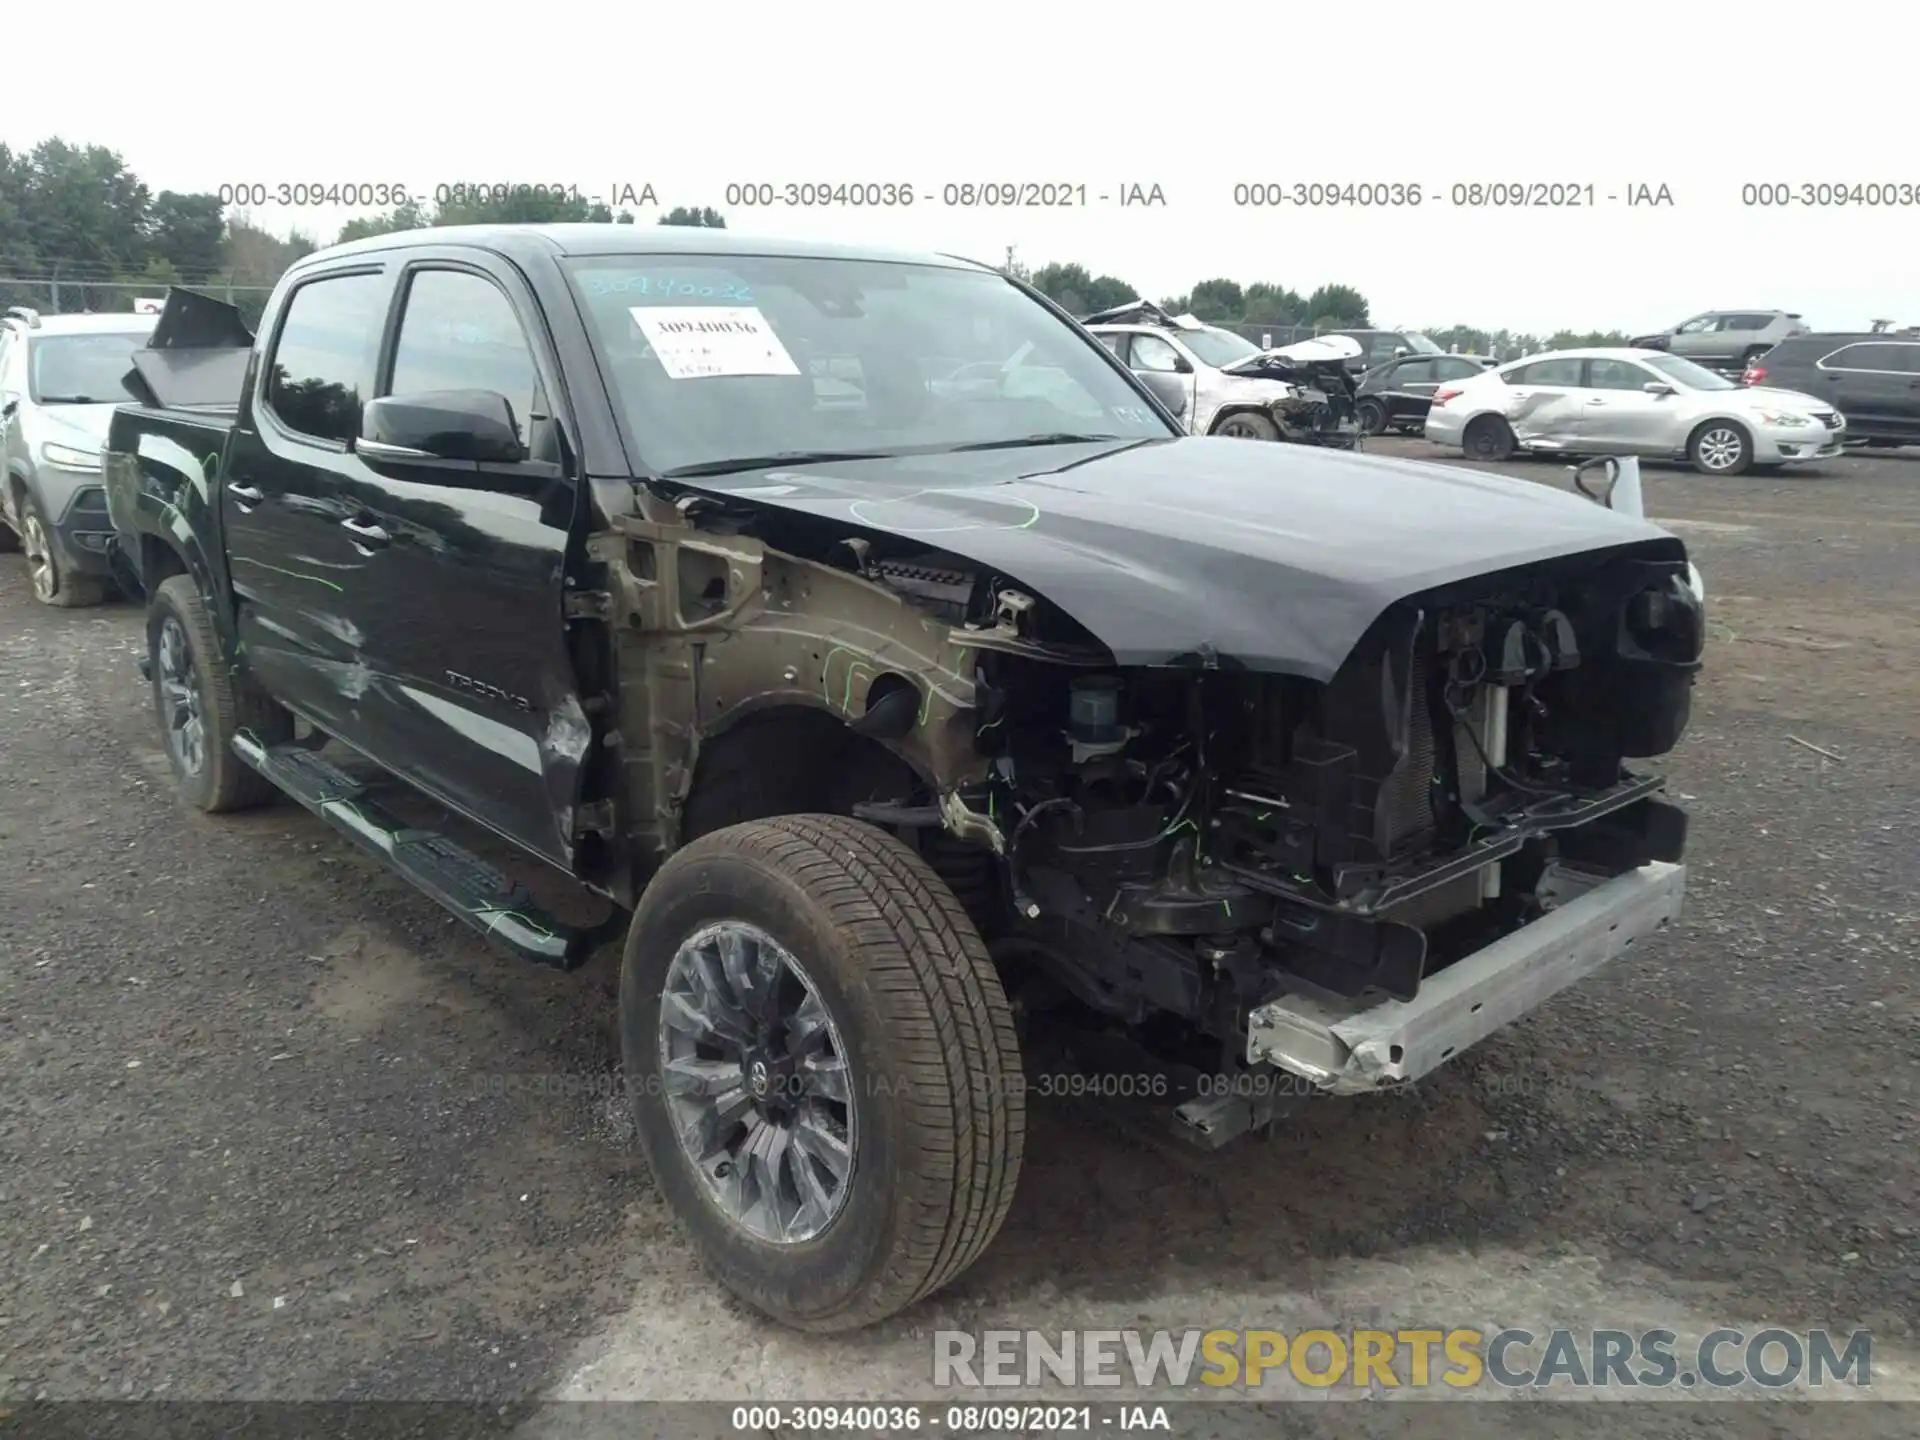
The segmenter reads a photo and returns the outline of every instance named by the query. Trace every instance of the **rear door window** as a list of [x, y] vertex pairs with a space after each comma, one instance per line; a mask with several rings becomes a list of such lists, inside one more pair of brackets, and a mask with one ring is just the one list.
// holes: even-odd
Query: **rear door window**
[[1443, 382], [1464, 379], [1479, 374], [1486, 368], [1477, 361], [1460, 357], [1447, 357], [1430, 362], [1434, 368], [1434, 378], [1438, 381]]
[[1582, 360], [1567, 358], [1554, 358], [1531, 362], [1506, 373], [1504, 379], [1512, 385], [1552, 388], [1580, 388]]
[[313, 439], [343, 443], [360, 435], [361, 407], [373, 392], [380, 337], [385, 322], [388, 283], [381, 274], [352, 274], [324, 277], [301, 284], [292, 294], [275, 342], [266, 381], [266, 406], [285, 427]]
[[1860, 343], [1845, 346], [1824, 358], [1821, 364], [1825, 369], [1862, 371], [1886, 373], [1902, 373], [1903, 369], [1899, 352], [1903, 347], [1886, 343]]

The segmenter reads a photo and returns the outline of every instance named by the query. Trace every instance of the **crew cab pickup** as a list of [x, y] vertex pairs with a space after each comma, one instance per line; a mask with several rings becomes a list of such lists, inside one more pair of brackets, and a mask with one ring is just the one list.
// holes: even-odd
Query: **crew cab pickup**
[[[1683, 735], [1706, 626], [1682, 542], [1638, 517], [1541, 485], [1349, 451], [1188, 436], [1150, 386], [1038, 292], [987, 267], [945, 257], [750, 239], [730, 232], [588, 225], [415, 230], [325, 250], [297, 262], [270, 297], [257, 341], [218, 303], [177, 291], [127, 382], [142, 399], [114, 415], [104, 464], [123, 568], [148, 596], [146, 678], [181, 795], [208, 813], [290, 796], [513, 955], [570, 968], [623, 932], [617, 1020], [637, 1134], [661, 1189], [727, 1287], [791, 1326], [840, 1331], [888, 1316], [953, 1279], [987, 1247], [1008, 1211], [1025, 1138], [1023, 1046], [1081, 1025], [1160, 1066], [1180, 1130], [1208, 1148], [1273, 1119], [1284, 1093], [1354, 1093], [1413, 1080], [1671, 922], [1682, 903], [1686, 817], [1631, 760], [1665, 754]], [[605, 901], [600, 924], [564, 925], [453, 835], [404, 823], [411, 790]]]

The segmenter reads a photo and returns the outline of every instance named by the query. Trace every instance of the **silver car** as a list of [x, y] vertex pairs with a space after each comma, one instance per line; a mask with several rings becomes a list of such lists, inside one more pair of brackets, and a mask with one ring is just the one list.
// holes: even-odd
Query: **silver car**
[[1701, 313], [1669, 329], [1630, 341], [1633, 346], [1660, 350], [1713, 367], [1744, 368], [1777, 343], [1792, 336], [1810, 333], [1800, 314], [1776, 310], [1726, 310]]
[[48, 606], [73, 607], [99, 603], [110, 589], [113, 528], [106, 506], [100, 454], [115, 407], [132, 399], [121, 382], [159, 318], [152, 314], [46, 316], [22, 308], [9, 311], [0, 327], [0, 424], [4, 425], [6, 484], [0, 495], [0, 547], [24, 550], [35, 598]]
[[1793, 391], [1743, 386], [1687, 360], [1657, 351], [1622, 348], [1589, 348], [1538, 354], [1440, 388], [1426, 419], [1426, 438], [1478, 460], [1502, 460], [1519, 451], [1582, 455], [1633, 455], [1687, 460], [1704, 473], [1727, 476], [1839, 456], [1846, 421], [1826, 401]]

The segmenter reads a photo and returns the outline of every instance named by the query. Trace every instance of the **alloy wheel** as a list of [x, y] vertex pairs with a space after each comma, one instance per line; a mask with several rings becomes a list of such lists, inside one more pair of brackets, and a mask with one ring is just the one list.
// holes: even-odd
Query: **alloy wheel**
[[1726, 470], [1737, 464], [1743, 449], [1743, 441], [1738, 433], [1726, 427], [1715, 427], [1701, 436], [1697, 448], [1699, 462], [1704, 469], [1717, 472]]
[[54, 598], [57, 588], [57, 577], [50, 544], [38, 515], [29, 511], [23, 519], [21, 534], [22, 548], [27, 561], [32, 587], [37, 598], [48, 603]]
[[198, 775], [205, 763], [205, 727], [200, 683], [183, 627], [177, 618], [169, 614], [162, 622], [156, 656], [155, 683], [162, 705], [164, 730], [169, 751], [186, 775]]
[[815, 986], [795, 958], [765, 931], [739, 920], [705, 925], [682, 943], [669, 964], [660, 1012], [659, 1041], [663, 1100], [682, 1149], [715, 1205], [736, 1225], [761, 1241], [798, 1245], [822, 1233], [843, 1210], [851, 1192], [857, 1140], [847, 1051]]

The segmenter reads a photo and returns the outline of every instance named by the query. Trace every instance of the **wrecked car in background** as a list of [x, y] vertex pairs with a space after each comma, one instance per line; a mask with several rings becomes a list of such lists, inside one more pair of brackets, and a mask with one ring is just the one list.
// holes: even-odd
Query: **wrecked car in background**
[[[1008, 1213], [1025, 1143], [1025, 1053], [1065, 1029], [1125, 1047], [1143, 1096], [1206, 1148], [1266, 1123], [1298, 1095], [1371, 1091], [1418, 1078], [1671, 922], [1683, 901], [1686, 816], [1633, 761], [1666, 753], [1684, 732], [1705, 630], [1681, 541], [1637, 518], [1559, 491], [1407, 460], [1189, 436], [1114, 355], [1032, 292], [990, 268], [953, 259], [669, 227], [511, 225], [395, 232], [297, 260], [268, 301], [259, 340], [179, 293], [130, 382], [146, 401], [115, 414], [105, 458], [112, 512], [148, 599], [146, 676], [180, 795], [208, 813], [286, 792], [508, 953], [569, 969], [624, 932], [617, 1017], [633, 1119], [659, 1189], [729, 1289], [789, 1325], [834, 1332], [881, 1320], [945, 1285], [983, 1253]], [[403, 821], [409, 788], [492, 831], [606, 905], [597, 924], [565, 924], [451, 835]]]
[[1357, 379], [1352, 363], [1362, 354], [1360, 344], [1347, 336], [1323, 336], [1264, 351], [1234, 332], [1205, 324], [1190, 315], [1170, 316], [1153, 303], [1139, 301], [1086, 317], [1082, 323], [1133, 371], [1143, 376], [1171, 377], [1185, 397], [1183, 417], [1190, 434], [1301, 443], [1355, 449], [1361, 435], [1356, 410]]

